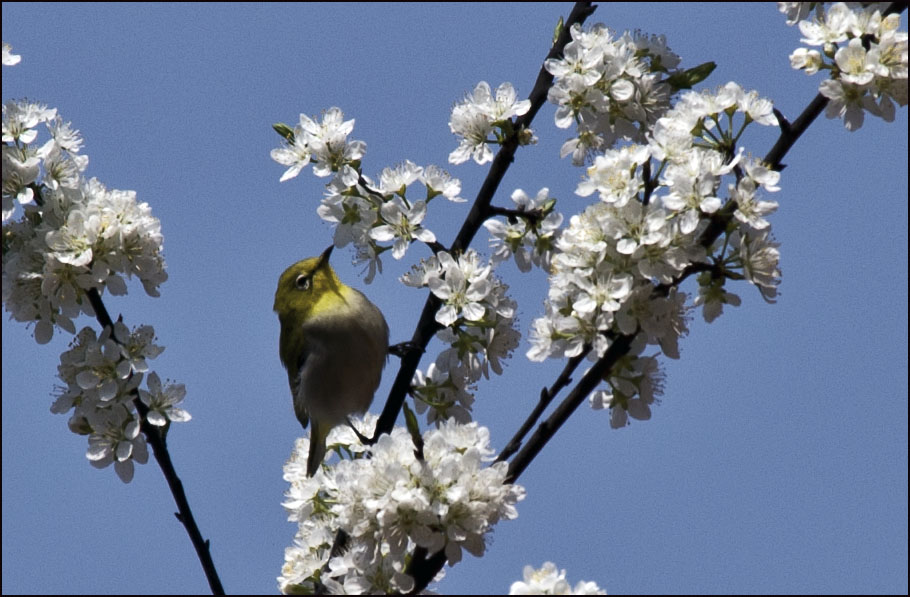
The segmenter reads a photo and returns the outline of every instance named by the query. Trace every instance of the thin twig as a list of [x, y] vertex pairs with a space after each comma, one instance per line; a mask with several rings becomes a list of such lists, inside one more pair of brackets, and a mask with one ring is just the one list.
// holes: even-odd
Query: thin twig
[[519, 429], [500, 454], [496, 458], [495, 462], [506, 461], [520, 448], [524, 438], [558, 393], [572, 381], [571, 376], [589, 350], [589, 347], [585, 347], [581, 354], [570, 358], [563, 370], [552, 385], [548, 388], [542, 388], [538, 403]]
[[548, 215], [541, 209], [533, 209], [529, 210], [517, 209], [509, 209], [491, 205], [488, 209], [489, 216], [504, 216], [511, 220], [519, 218], [523, 219], [529, 222], [533, 225], [537, 225]]
[[569, 394], [546, 421], [541, 424], [524, 447], [509, 464], [509, 472], [505, 482], [514, 483], [562, 425], [600, 383], [619, 359], [627, 354], [635, 335], [622, 335], [613, 341], [605, 353], [579, 381]]

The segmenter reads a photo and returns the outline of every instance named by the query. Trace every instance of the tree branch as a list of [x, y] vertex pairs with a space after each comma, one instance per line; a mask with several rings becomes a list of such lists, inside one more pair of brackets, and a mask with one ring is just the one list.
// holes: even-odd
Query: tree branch
[[514, 483], [562, 425], [600, 383], [619, 359], [627, 354], [635, 335], [621, 335], [615, 339], [605, 353], [583, 377], [548, 419], [541, 424], [525, 446], [509, 464], [509, 473], [506, 479], [505, 483]]
[[[462, 253], [470, 244], [482, 224], [490, 216], [490, 205], [494, 195], [508, 168], [511, 164], [518, 146], [518, 132], [528, 127], [546, 100], [553, 76], [541, 66], [535, 85], [530, 94], [531, 107], [527, 113], [518, 118], [513, 128], [514, 132], [502, 144], [461, 228], [449, 249], [451, 253]], [[429, 294], [411, 340], [410, 349], [404, 356], [383, 410], [379, 418], [373, 438], [374, 442], [382, 434], [391, 432], [406, 396], [424, 350], [435, 333], [442, 327], [435, 320], [435, 315], [441, 305], [440, 301], [435, 295]], [[560, 56], [564, 47], [571, 39], [570, 29], [573, 24], [583, 22], [596, 8], [589, 2], [577, 2], [567, 19], [558, 39], [550, 49], [546, 59]]]
[[551, 387], [542, 389], [538, 403], [519, 429], [500, 454], [496, 457], [496, 462], [508, 460], [519, 448], [524, 438], [558, 393], [572, 382], [571, 375], [591, 348], [585, 347], [581, 354], [570, 358], [563, 370]]
[[[518, 132], [528, 127], [546, 100], [553, 77], [542, 65], [530, 96], [531, 106], [528, 112], [517, 119], [513, 128], [515, 132], [504, 141], [491, 166], [488, 174], [461, 228], [451, 246], [450, 251], [456, 253], [464, 251], [470, 244], [482, 224], [490, 215], [490, 206], [493, 197], [508, 168], [511, 164], [518, 146]], [[426, 344], [441, 326], [435, 321], [435, 314], [441, 303], [435, 295], [429, 294], [412, 340], [414, 347], [404, 358], [383, 411], [378, 422], [374, 439], [382, 433], [390, 432], [403, 403]], [[409, 573], [415, 578], [415, 587], [411, 594], [416, 594], [423, 590], [436, 575], [446, 561], [444, 551], [428, 556], [422, 552], [415, 553], [408, 567]], [[597, 8], [590, 2], [576, 2], [558, 37], [545, 59], [560, 57], [565, 46], [571, 39], [571, 25], [583, 23]]]
[[[158, 427], [150, 424], [147, 419], [148, 409], [139, 397], [138, 390], [135, 389], [131, 392], [134, 404], [141, 417], [141, 429], [152, 447], [154, 455], [174, 497], [178, 510], [174, 515], [184, 525], [199, 558], [213, 594], [224, 595], [225, 593], [210, 553], [210, 542], [203, 538], [193, 515], [181, 481], [177, 474], [167, 448], [165, 436]], [[99, 323], [105, 328], [110, 328], [112, 339], [119, 344], [123, 343], [114, 334], [113, 322], [97, 290], [93, 288], [87, 291], [87, 295]]]
[[[546, 444], [552, 436], [604, 377], [616, 361], [627, 352], [632, 339], [630, 336], [622, 336], [613, 342], [607, 352], [579, 383], [548, 420], [540, 426], [525, 448], [510, 464], [509, 482], [514, 482]], [[829, 100], [819, 93], [808, 105], [793, 123], [789, 123], [778, 110], [774, 110], [780, 122], [781, 135], [763, 160], [771, 169], [780, 170], [784, 168], [782, 160], [800, 137], [825, 109]], [[543, 389], [537, 406], [497, 459], [501, 461], [508, 459], [517, 448], [526, 433], [562, 387], [571, 382], [568, 376], [574, 370], [591, 348], [587, 347], [582, 354], [571, 359], [550, 390]], [[700, 245], [710, 247], [731, 222], [736, 208], [736, 201], [731, 201], [721, 210], [712, 216], [711, 222], [700, 238]], [[672, 284], [659, 285], [654, 292], [665, 295], [674, 287], [678, 287], [686, 278], [694, 273], [711, 269], [710, 265], [695, 263], [685, 268], [674, 280]], [[901, 12], [907, 8], [907, 2], [894, 2], [884, 11], [884, 15]], [[617, 345], [625, 347], [620, 354], [615, 354], [614, 349]], [[653, 189], [646, 187], [646, 199]], [[645, 180], [650, 179], [645, 172]]]

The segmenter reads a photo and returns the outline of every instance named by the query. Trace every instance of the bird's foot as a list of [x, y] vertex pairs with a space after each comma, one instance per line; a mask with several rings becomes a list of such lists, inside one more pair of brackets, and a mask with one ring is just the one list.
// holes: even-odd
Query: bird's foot
[[388, 352], [400, 358], [404, 358], [409, 352], [416, 351], [425, 352], [417, 344], [411, 341], [406, 341], [390, 346]]

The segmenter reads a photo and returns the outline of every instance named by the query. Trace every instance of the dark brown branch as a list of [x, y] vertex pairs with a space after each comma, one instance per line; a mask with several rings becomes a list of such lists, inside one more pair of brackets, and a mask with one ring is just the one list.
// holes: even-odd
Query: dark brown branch
[[433, 336], [441, 327], [435, 320], [435, 315], [441, 305], [440, 301], [435, 295], [430, 294], [426, 301], [411, 340], [405, 345], [398, 373], [394, 381], [384, 408], [378, 420], [372, 441], [376, 442], [381, 434], [391, 432], [411, 385], [412, 380], [426, 347]]
[[[510, 463], [510, 482], [514, 482], [572, 413], [597, 386], [609, 371], [613, 364], [627, 352], [632, 340], [632, 336], [621, 336], [615, 339], [606, 353], [582, 379], [549, 418], [541, 424], [525, 446]], [[781, 126], [780, 137], [766, 157], [765, 161], [772, 169], [779, 169], [783, 158], [810, 124], [820, 115], [828, 101], [819, 94], [792, 124]], [[708, 248], [725, 230], [732, 219], [737, 204], [731, 200], [724, 208], [712, 215], [710, 224], [702, 234], [699, 243]], [[670, 284], [659, 285], [655, 289], [656, 294], [667, 295], [673, 287], [677, 287], [691, 274], [711, 268], [706, 264], [691, 264]]]
[[[616, 361], [626, 353], [632, 340], [631, 336], [621, 336], [612, 343], [607, 352], [583, 378], [548, 420], [540, 426], [524, 448], [510, 463], [510, 481], [516, 480], [552, 436], [590, 392], [594, 390]], [[770, 169], [780, 170], [784, 167], [782, 160], [800, 137], [824, 110], [829, 100], [819, 93], [809, 104], [795, 121], [789, 124], [778, 111], [781, 132], [777, 141], [763, 160]], [[736, 206], [735, 201], [731, 201], [712, 216], [710, 224], [702, 234], [699, 243], [706, 248], [712, 245], [732, 221]], [[656, 293], [666, 295], [673, 287], [677, 287], [689, 276], [696, 272], [710, 270], [712, 266], [705, 264], [690, 264], [671, 284], [661, 285], [655, 288]], [[883, 14], [901, 12], [907, 8], [907, 2], [894, 2]]]
[[621, 335], [615, 339], [605, 353], [581, 379], [569, 394], [546, 421], [541, 424], [524, 447], [509, 464], [509, 473], [506, 479], [505, 483], [514, 483], [524, 471], [530, 463], [571, 415], [584, 401], [587, 397], [601, 382], [618, 360], [627, 354], [635, 335]]
[[[513, 128], [514, 133], [503, 142], [499, 151], [463, 225], [449, 249], [454, 253], [462, 252], [468, 247], [484, 221], [489, 217], [491, 201], [505, 173], [512, 162], [518, 145], [518, 131], [528, 127], [546, 100], [553, 77], [542, 65], [530, 96], [531, 106], [527, 113], [518, 118]], [[377, 424], [375, 439], [381, 434], [390, 432], [400, 410], [426, 344], [440, 327], [435, 320], [435, 314], [440, 305], [440, 300], [431, 294], [426, 302], [412, 340], [416, 348], [402, 359], [402, 363], [383, 411]], [[407, 571], [415, 578], [415, 587], [411, 594], [416, 594], [423, 590], [436, 575], [446, 561], [443, 551], [429, 556], [415, 552]], [[560, 57], [564, 47], [571, 39], [571, 25], [583, 23], [596, 9], [591, 2], [577, 2], [565, 22], [563, 29], [547, 55], [547, 59]]]
[[539, 209], [526, 210], [518, 209], [510, 209], [490, 205], [488, 211], [490, 216], [502, 216], [512, 220], [519, 218], [523, 219], [535, 226], [539, 224], [547, 215], [543, 210]]
[[446, 558], [444, 549], [428, 557], [426, 548], [417, 547], [409, 565], [406, 570], [406, 573], [413, 577], [415, 582], [415, 588], [407, 595], [418, 595], [433, 579], [446, 562]]
[[[210, 542], [203, 538], [193, 515], [181, 481], [177, 474], [167, 448], [165, 436], [159, 428], [149, 423], [147, 419], [148, 408], [139, 398], [138, 390], [134, 389], [131, 393], [133, 401], [141, 418], [141, 429], [152, 449], [158, 463], [174, 497], [178, 510], [174, 515], [184, 525], [199, 558], [213, 594], [224, 595], [225, 593], [210, 553]], [[121, 344], [121, 340], [114, 336], [113, 322], [97, 290], [93, 288], [86, 292], [90, 303], [95, 312], [96, 318], [103, 328], [111, 328], [111, 338]]]
[[771, 169], [779, 170], [783, 167], [782, 160], [798, 139], [813, 121], [820, 115], [827, 105], [828, 99], [819, 93], [796, 120], [788, 126], [781, 127], [781, 133], [776, 143], [763, 159]]
[[882, 14], [883, 16], [887, 16], [891, 14], [901, 13], [908, 8], [908, 2], [906, 0], [902, 1], [892, 2], [886, 10]]
[[[448, 251], [454, 253], [463, 252], [470, 244], [482, 224], [490, 216], [490, 204], [501, 181], [512, 162], [518, 146], [518, 131], [528, 127], [546, 100], [553, 76], [541, 66], [536, 83], [529, 97], [531, 105], [527, 113], [518, 118], [513, 128], [514, 133], [505, 139], [491, 166], [490, 170], [473, 203], [470, 212]], [[441, 305], [439, 298], [429, 294], [411, 340], [411, 351], [404, 356], [385, 405], [376, 426], [374, 441], [382, 434], [391, 432], [406, 396], [424, 350], [433, 336], [441, 327], [435, 320], [435, 315]], [[589, 2], [578, 2], [573, 8], [558, 38], [547, 55], [547, 59], [560, 56], [564, 47], [571, 39], [570, 29], [573, 24], [583, 22], [596, 8]]]
[[426, 246], [432, 251], [434, 255], [442, 251], [445, 251], [445, 247], [440, 243], [436, 241], [432, 241], [428, 242], [425, 242]]
[[548, 388], [542, 388], [538, 403], [519, 429], [500, 454], [496, 457], [496, 462], [504, 461], [511, 457], [520, 447], [524, 438], [558, 393], [572, 382], [571, 376], [589, 350], [589, 347], [585, 347], [581, 354], [570, 358], [563, 370], [552, 385]]

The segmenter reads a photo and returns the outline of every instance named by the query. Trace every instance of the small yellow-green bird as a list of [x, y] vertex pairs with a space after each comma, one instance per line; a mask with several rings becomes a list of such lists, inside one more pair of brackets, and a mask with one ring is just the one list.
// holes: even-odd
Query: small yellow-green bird
[[307, 476], [313, 476], [320, 467], [326, 452], [326, 437], [332, 428], [347, 421], [349, 415], [366, 411], [379, 384], [388, 351], [389, 328], [381, 311], [360, 292], [342, 283], [329, 264], [331, 246], [319, 256], [302, 260], [288, 267], [280, 277], [275, 296], [274, 308], [280, 321], [280, 358], [287, 371], [296, 416], [304, 428], [312, 422], [307, 467]]

